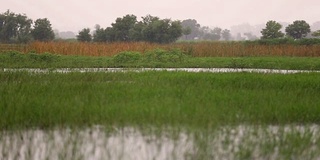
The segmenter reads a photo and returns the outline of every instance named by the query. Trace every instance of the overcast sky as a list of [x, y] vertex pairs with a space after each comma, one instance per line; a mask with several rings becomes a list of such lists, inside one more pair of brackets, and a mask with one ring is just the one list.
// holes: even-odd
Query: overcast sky
[[99, 24], [104, 28], [109, 26], [114, 22], [117, 17], [122, 17], [127, 14], [134, 14], [139, 18], [148, 14], [162, 18], [170, 18], [173, 20], [196, 19], [201, 26], [220, 27], [230, 29], [230, 26], [244, 23], [248, 23], [252, 25], [265, 23], [269, 20], [275, 20], [281, 22], [287, 22], [291, 23], [295, 20], [306, 20], [310, 25], [315, 22], [320, 20], [320, 0], [90, 0], [4, 0], [0, 0], [0, 12], [2, 13], [9, 9], [13, 12], [18, 13], [24, 13], [30, 18], [34, 20], [41, 18], [49, 18], [53, 28], [62, 31], [73, 31], [77, 32], [85, 27], [93, 28], [95, 24]]

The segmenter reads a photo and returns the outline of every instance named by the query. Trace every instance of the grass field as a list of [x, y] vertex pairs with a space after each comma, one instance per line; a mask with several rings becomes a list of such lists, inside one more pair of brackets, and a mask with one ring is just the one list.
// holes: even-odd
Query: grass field
[[43, 128], [65, 126], [115, 125], [125, 126], [129, 125], [138, 126], [183, 126], [199, 128], [204, 128], [222, 125], [257, 124], [308, 124], [319, 123], [320, 105], [320, 83], [320, 76], [315, 73], [286, 75], [270, 74], [236, 73], [222, 73], [218, 74], [175, 72], [111, 73], [76, 73], [60, 74], [56, 73], [42, 74], [32, 74], [24, 72], [0, 72], [0, 129], [39, 127]]
[[154, 50], [147, 55], [143, 55], [135, 52], [123, 52], [117, 55], [110, 57], [103, 56], [99, 57], [87, 56], [69, 56], [46, 53], [38, 54], [32, 53], [24, 54], [16, 51], [12, 51], [0, 53], [0, 68], [86, 68], [99, 67], [104, 68], [108, 67], [133, 68], [149, 67], [190, 68], [253, 68], [276, 69], [285, 69], [308, 70], [320, 70], [320, 57], [272, 57], [268, 56], [264, 57], [201, 57], [190, 57], [178, 51], [170, 51], [172, 52], [164, 50]]

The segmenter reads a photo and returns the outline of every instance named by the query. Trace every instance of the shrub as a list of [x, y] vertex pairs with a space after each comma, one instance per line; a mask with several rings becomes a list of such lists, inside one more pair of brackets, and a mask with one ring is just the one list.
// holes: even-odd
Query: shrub
[[113, 57], [113, 61], [116, 63], [128, 63], [139, 62], [142, 58], [142, 56], [140, 52], [136, 52], [124, 51], [125, 52], [121, 52]]
[[290, 44], [294, 44], [294, 39], [290, 38], [280, 38], [276, 39], [263, 39], [257, 40], [257, 44], [264, 45], [277, 45]]
[[172, 62], [181, 62], [185, 61], [188, 56], [185, 54], [179, 49], [173, 49], [168, 51], [163, 49], [155, 49], [151, 51], [147, 51], [144, 56], [144, 60], [150, 62], [165, 62], [163, 63]]
[[48, 63], [56, 61], [61, 57], [58, 55], [53, 54], [46, 52], [42, 54], [32, 53], [28, 53], [27, 55], [28, 59], [34, 62], [44, 62]]
[[19, 62], [23, 61], [24, 57], [23, 53], [22, 53], [18, 51], [11, 50], [10, 51], [6, 51], [2, 52], [4, 53], [2, 57], [3, 59], [4, 57], [3, 61], [18, 62]]
[[320, 43], [320, 39], [315, 38], [311, 38], [307, 39], [308, 38], [304, 38], [300, 40], [298, 40], [298, 44], [301, 45], [319, 45]]

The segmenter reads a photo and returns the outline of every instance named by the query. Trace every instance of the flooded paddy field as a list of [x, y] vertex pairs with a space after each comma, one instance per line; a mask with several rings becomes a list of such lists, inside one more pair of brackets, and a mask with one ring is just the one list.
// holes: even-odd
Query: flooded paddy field
[[29, 70], [3, 69], [0, 74], [0, 160], [83, 160], [98, 160], [102, 159], [127, 160], [133, 159], [146, 160], [152, 159], [157, 160], [168, 159], [177, 160], [184, 159], [196, 160], [270, 159], [274, 160], [289, 159], [307, 159], [315, 160], [320, 159], [320, 98], [320, 77], [318, 72], [298, 71], [293, 74], [283, 74], [273, 73], [269, 70], [257, 73], [253, 70], [247, 70], [243, 69], [238, 72], [227, 73], [221, 68], [221, 72], [212, 74], [210, 69], [194, 72], [180, 69], [154, 70], [142, 69], [130, 71], [121, 69], [91, 69], [79, 70], [75, 69], [55, 70]]
[[164, 71], [177, 72], [181, 71], [186, 72], [197, 72], [216, 73], [235, 73], [239, 72], [258, 73], [269, 73], [284, 74], [305, 73], [320, 73], [320, 71], [314, 70], [294, 70], [272, 69], [259, 69], [237, 68], [63, 68], [51, 69], [29, 68], [22, 68], [16, 69], [6, 68], [1, 69], [5, 72], [18, 72], [25, 71], [33, 73], [45, 73], [52, 72], [61, 73], [80, 72], [84, 73], [85, 72], [137, 72], [158, 71]]
[[152, 159], [157, 160], [203, 159], [222, 160], [251, 159], [261, 160], [266, 159], [272, 160], [291, 159], [320, 159], [320, 129], [319, 125], [295, 125], [275, 126], [273, 125], [265, 126], [239, 125], [237, 126], [227, 126], [219, 127], [213, 130], [191, 131], [172, 129], [163, 129], [160, 131], [149, 129], [139, 129], [131, 127], [107, 129], [102, 126], [95, 126], [90, 128], [76, 129], [31, 130], [15, 131], [4, 131], [0, 132], [0, 159], [13, 160], [17, 159], [24, 160], [58, 160], [62, 159], [77, 160], [102, 160], [106, 159], [115, 160], [148, 160]]

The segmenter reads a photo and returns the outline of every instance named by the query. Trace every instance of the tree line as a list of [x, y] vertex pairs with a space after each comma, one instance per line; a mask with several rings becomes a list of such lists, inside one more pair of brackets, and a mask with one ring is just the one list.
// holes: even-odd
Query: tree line
[[[169, 43], [174, 42], [179, 39], [182, 40], [212, 40], [216, 41], [221, 40], [227, 41], [232, 40], [230, 30], [217, 27], [212, 29], [209, 27], [198, 24], [196, 20], [192, 19], [183, 20], [183, 21], [167, 19], [160, 19], [159, 17], [148, 15], [144, 17], [143, 16], [139, 22], [135, 15], [127, 15], [118, 18], [108, 27], [104, 28], [99, 25], [95, 25], [95, 29], [92, 33], [89, 28], [85, 28], [80, 31], [77, 36], [77, 40], [83, 42], [116, 42], [120, 41], [124, 42], [137, 41], [142, 41], [156, 43]], [[5, 12], [0, 14], [0, 43], [27, 43], [31, 41], [51, 41], [55, 39], [55, 35], [50, 22], [47, 18], [41, 18], [34, 21], [30, 19], [24, 14], [17, 14], [8, 10]], [[305, 20], [297, 20], [290, 24], [285, 29], [285, 33], [281, 32], [282, 25], [275, 21], [271, 20], [266, 23], [266, 27], [261, 32], [262, 36], [261, 39], [277, 39], [287, 37], [295, 39], [300, 39], [305, 37], [311, 33], [310, 26]], [[247, 33], [245, 36], [249, 37], [249, 39], [259, 39], [251, 34]], [[320, 30], [312, 32], [312, 36], [320, 36]]]
[[137, 21], [137, 17], [134, 15], [127, 15], [121, 18], [117, 18], [115, 22], [111, 24], [111, 27], [101, 28], [100, 25], [96, 25], [92, 35], [89, 28], [85, 28], [81, 30], [77, 36], [78, 41], [87, 42], [103, 42], [126, 41], [144, 41], [158, 43], [170, 43], [175, 41], [179, 39], [184, 40], [222, 40], [231, 40], [230, 30], [224, 29], [224, 30], [218, 27], [212, 29], [206, 26], [201, 27], [196, 20], [190, 19], [185, 20], [181, 21], [173, 21], [169, 19], [161, 19], [157, 17], [149, 15], [142, 17], [142, 21]]
[[149, 15], [142, 17], [142, 21], [138, 21], [136, 15], [127, 15], [121, 18], [117, 18], [115, 22], [111, 24], [111, 27], [101, 28], [100, 25], [96, 25], [93, 35], [90, 34], [90, 28], [85, 28], [78, 33], [77, 37], [78, 41], [87, 42], [93, 41], [96, 42], [110, 42], [121, 41], [125, 42], [136, 41], [143, 41], [157, 43], [170, 43], [175, 41], [182, 36], [183, 30], [182, 26], [180, 21], [173, 21], [170, 19], [161, 19], [158, 17]]
[[7, 10], [7, 11], [1, 14], [0, 15], [0, 43], [25, 43], [29, 42], [33, 40], [40, 41], [50, 41], [54, 39], [55, 38], [54, 33], [52, 29], [50, 21], [46, 18], [38, 19], [37, 20], [33, 22], [34, 21], [30, 19], [24, 14], [18, 14], [14, 13], [9, 10]]
[[[281, 31], [282, 27], [282, 25], [275, 21], [271, 20], [266, 23], [266, 28], [264, 28], [261, 32], [262, 36], [261, 39], [275, 39], [279, 38], [288, 37], [295, 39], [301, 39], [305, 37], [310, 33], [311, 33], [310, 25], [305, 21], [303, 20], [297, 20], [290, 24], [285, 28], [285, 33], [284, 33]], [[316, 36], [314, 37], [320, 36], [320, 30], [319, 30], [312, 33], [312, 36]]]

